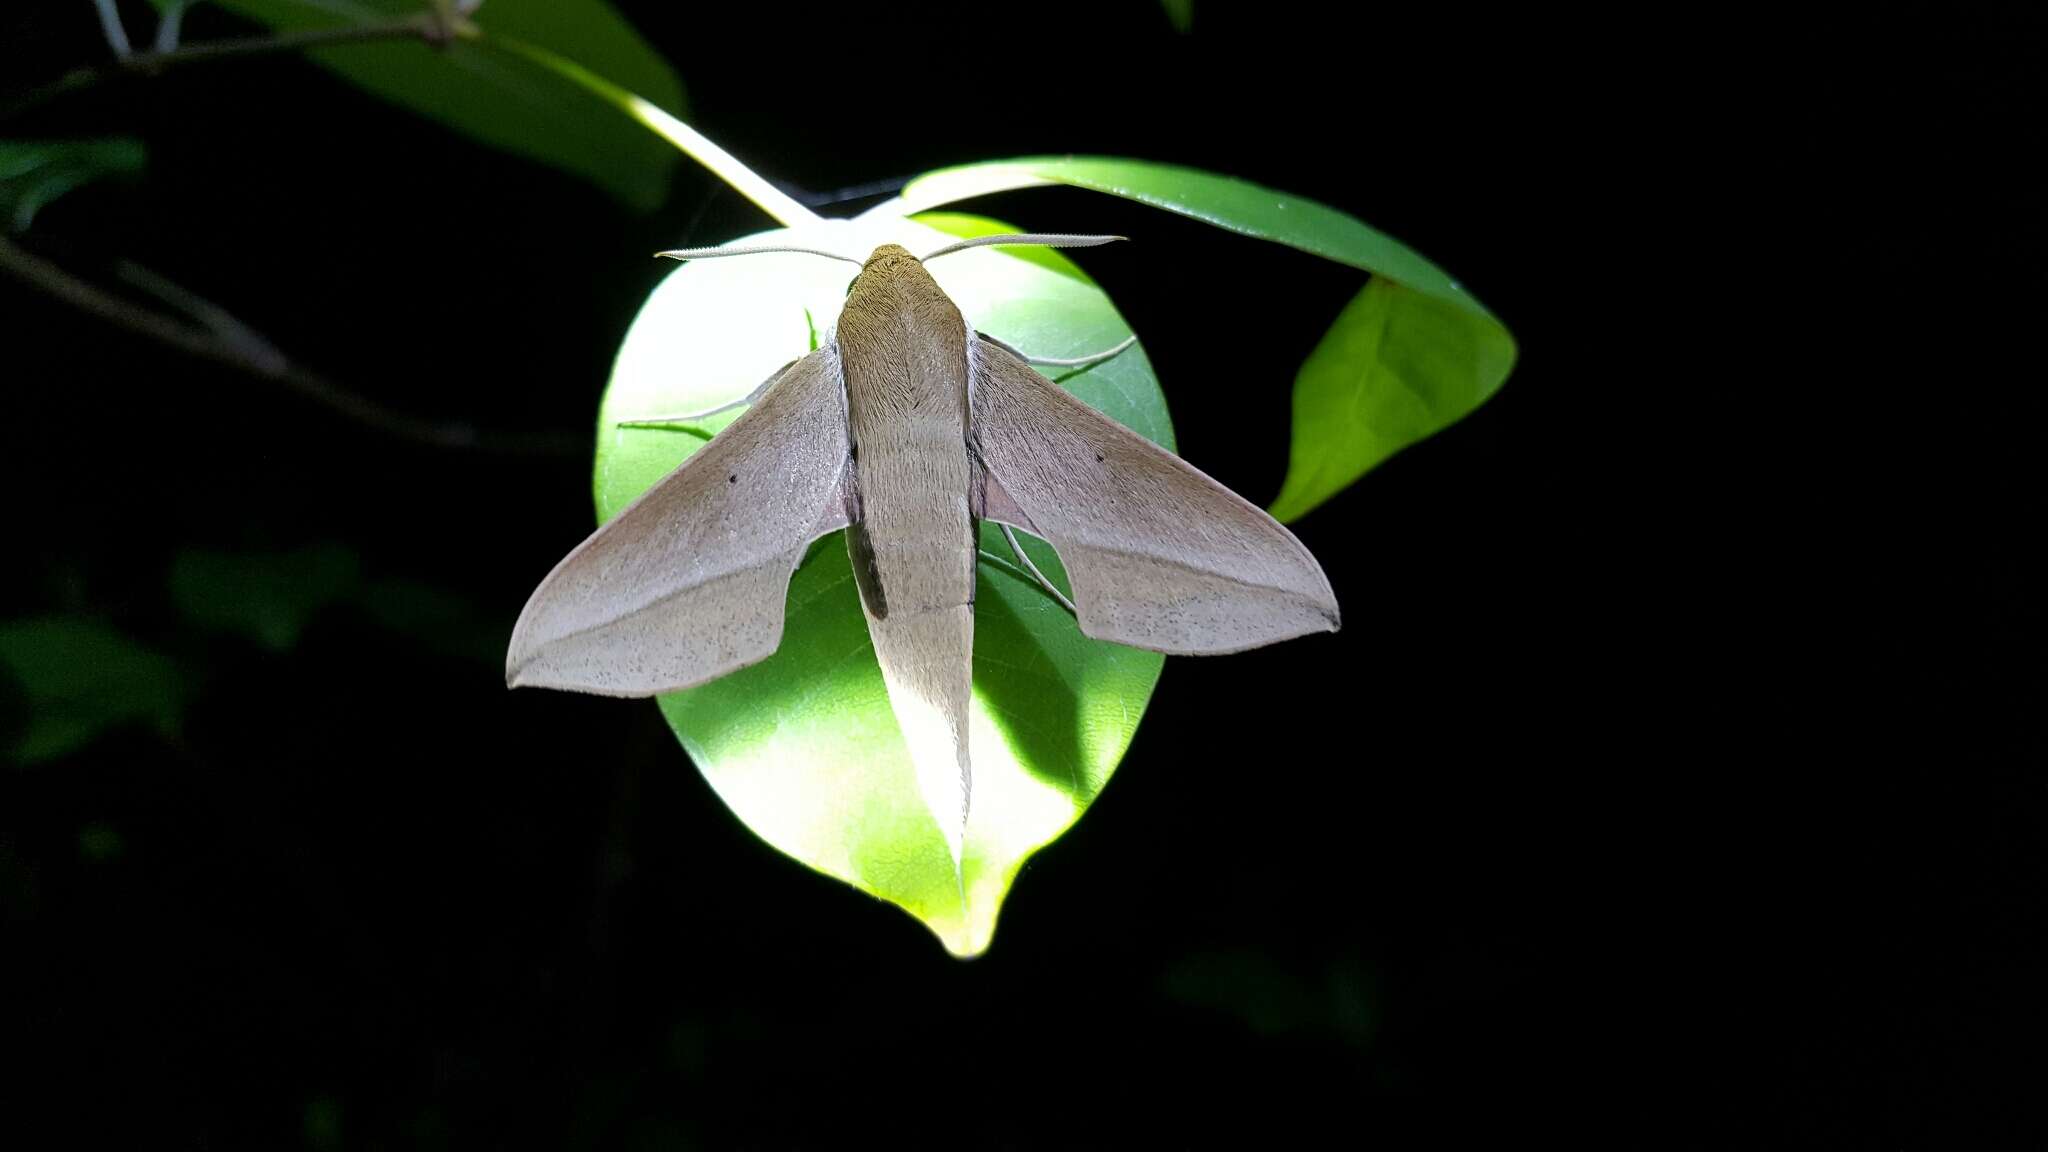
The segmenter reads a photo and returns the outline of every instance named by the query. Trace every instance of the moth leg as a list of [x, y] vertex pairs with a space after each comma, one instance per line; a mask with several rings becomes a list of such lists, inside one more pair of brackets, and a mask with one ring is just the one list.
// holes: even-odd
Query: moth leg
[[1010, 525], [998, 523], [998, 527], [1008, 542], [1015, 558], [1044, 591], [1067, 610], [1070, 614], [1079, 615], [1075, 604], [1049, 580], [1024, 551]]
[[1034, 356], [1024, 357], [1031, 364], [1065, 367], [1087, 366], [1116, 356], [1136, 343], [1136, 336], [1132, 335], [1110, 349], [1090, 355], [1072, 358], [1058, 358]]
[[797, 361], [792, 360], [778, 368], [748, 394], [732, 401], [712, 408], [690, 413], [643, 417], [617, 421], [618, 427], [647, 427], [694, 423], [729, 410], [754, 404]]
[[982, 549], [977, 549], [977, 557], [980, 562], [991, 565], [1020, 580], [1033, 582], [1032, 574], [1021, 567], [1009, 557]]
[[1056, 358], [1029, 355], [1003, 341], [984, 332], [976, 332], [979, 336], [1030, 363], [1060, 367], [1077, 367], [1090, 365], [1116, 356], [1136, 343], [1137, 338], [1134, 334], [1108, 350], [1089, 355], [1072, 358]]

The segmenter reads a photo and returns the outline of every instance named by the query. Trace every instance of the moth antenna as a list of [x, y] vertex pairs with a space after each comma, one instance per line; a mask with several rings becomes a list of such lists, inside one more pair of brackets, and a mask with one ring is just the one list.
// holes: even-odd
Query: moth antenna
[[1118, 235], [1052, 234], [997, 234], [956, 241], [922, 257], [922, 261], [929, 261], [941, 256], [968, 249], [993, 245], [1032, 245], [1052, 247], [1090, 247], [1129, 239]]
[[744, 246], [740, 247], [713, 247], [672, 250], [657, 252], [655, 256], [682, 260], [686, 260], [773, 253], [788, 253], [809, 254], [858, 265], [865, 264], [863, 260], [820, 249], [797, 246]]

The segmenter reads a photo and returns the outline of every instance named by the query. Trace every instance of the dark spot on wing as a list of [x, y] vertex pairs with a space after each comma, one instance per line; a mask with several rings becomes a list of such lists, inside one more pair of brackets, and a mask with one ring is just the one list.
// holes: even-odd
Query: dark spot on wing
[[736, 483], [736, 474], [731, 474], [728, 478], [728, 483]]

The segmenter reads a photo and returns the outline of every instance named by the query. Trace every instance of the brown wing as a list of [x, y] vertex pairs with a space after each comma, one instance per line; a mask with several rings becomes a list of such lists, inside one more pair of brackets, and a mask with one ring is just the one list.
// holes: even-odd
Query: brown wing
[[1171, 654], [1215, 654], [1239, 651], [1339, 626], [1334, 594], [1317, 562], [1292, 534], [1271, 517], [1193, 467], [1092, 409], [995, 344], [978, 339], [970, 345], [973, 432], [987, 481], [984, 515], [1040, 536], [1057, 550], [1068, 574], [1084, 635]]
[[564, 558], [533, 593], [515, 628], [507, 658], [507, 684], [640, 697], [690, 687], [770, 656], [781, 640], [788, 580], [810, 541], [847, 523], [848, 513], [841, 491], [849, 453], [842, 378], [836, 348], [830, 344], [790, 366], [748, 411]]

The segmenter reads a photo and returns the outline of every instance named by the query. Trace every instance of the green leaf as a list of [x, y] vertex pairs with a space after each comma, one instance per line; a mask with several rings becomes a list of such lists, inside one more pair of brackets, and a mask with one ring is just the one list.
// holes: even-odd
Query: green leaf
[[[674, 114], [683, 111], [682, 86], [673, 70], [610, 5], [598, 0], [488, 0], [470, 19], [485, 35], [431, 46], [423, 42], [395, 41], [331, 47], [308, 52], [313, 60], [382, 98], [414, 110], [485, 143], [586, 177], [637, 210], [649, 211], [663, 202], [679, 154], [604, 96], [521, 54], [494, 50], [491, 38], [507, 37], [545, 48]], [[222, 6], [281, 33], [390, 22], [426, 12], [428, 0], [218, 0]], [[160, 10], [169, 0], [153, 0]]]
[[872, 209], [869, 216], [901, 216], [976, 196], [1031, 186], [1066, 184], [1126, 198], [1368, 271], [1374, 278], [1338, 319], [1297, 377], [1289, 471], [1271, 511], [1281, 521], [1299, 518], [1402, 448], [1457, 422], [1498, 390], [1512, 368], [1517, 350], [1508, 330], [1457, 282], [1421, 255], [1358, 220], [1326, 205], [1243, 181], [1193, 169], [1117, 158], [1036, 157], [992, 162], [936, 171], [909, 182], [898, 199]]
[[1514, 361], [1514, 346], [1501, 327], [1474, 324], [1468, 314], [1376, 276], [1347, 305], [1297, 372], [1293, 395], [1293, 434], [1288, 474], [1271, 512], [1283, 521], [1302, 515], [1396, 452], [1456, 422], [1484, 402], [1504, 380]]
[[[1164, 663], [1160, 655], [1083, 638], [1074, 620], [1035, 586], [1001, 565], [982, 564], [976, 610], [974, 701], [970, 733], [975, 769], [974, 805], [963, 859], [964, 909], [944, 838], [924, 805], [876, 663], [840, 535], [815, 544], [792, 579], [782, 646], [768, 660], [697, 688], [660, 698], [663, 713], [714, 790], [748, 826], [783, 853], [906, 909], [927, 924], [956, 955], [971, 956], [987, 948], [1002, 901], [1024, 860], [1072, 824], [1104, 786], [1128, 746]], [[712, 407], [738, 397], [810, 345], [806, 309], [822, 332], [836, 320], [849, 280], [845, 266], [800, 254], [689, 262], [668, 276], [646, 302], [621, 348], [600, 416], [594, 484], [599, 515], [608, 519], [705, 442], [687, 431], [617, 427], [618, 420]], [[1130, 333], [1108, 298], [1063, 257], [1058, 267], [991, 248], [950, 255], [930, 269], [973, 325], [1034, 354], [1071, 357], [1110, 347]], [[1060, 380], [1083, 400], [1169, 449], [1174, 443], [1163, 397], [1141, 347]], [[922, 253], [957, 235], [1016, 229], [972, 218], [944, 217], [925, 222], [831, 223], [756, 236], [864, 256], [878, 242], [896, 242]], [[1065, 576], [1049, 546], [1026, 540], [1031, 557], [1058, 583]], [[984, 524], [982, 548], [1004, 555], [1000, 532]], [[703, 422], [710, 431], [737, 417], [726, 413]]]
[[102, 625], [67, 617], [42, 617], [0, 623], [0, 666], [22, 685], [30, 710], [27, 729], [10, 753], [17, 761], [27, 763], [51, 759], [76, 750], [114, 727], [139, 721], [152, 723], [162, 732], [174, 732], [179, 724], [185, 692], [179, 670], [171, 660]]
[[26, 231], [41, 208], [85, 183], [110, 176], [131, 175], [142, 170], [146, 159], [144, 145], [130, 136], [47, 140], [0, 140], [0, 217], [12, 233]]
[[170, 574], [171, 599], [188, 618], [202, 627], [241, 635], [272, 651], [281, 652], [294, 646], [306, 625], [321, 611], [349, 596], [358, 584], [360, 567], [356, 554], [338, 544], [319, 544], [288, 553], [243, 553], [184, 550], [174, 559]]

